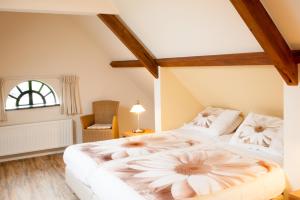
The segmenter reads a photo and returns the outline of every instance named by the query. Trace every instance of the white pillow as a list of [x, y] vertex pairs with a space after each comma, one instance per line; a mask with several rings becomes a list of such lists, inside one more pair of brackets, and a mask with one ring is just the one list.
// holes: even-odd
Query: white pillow
[[207, 133], [213, 136], [217, 136], [225, 134], [228, 134], [232, 132], [238, 127], [242, 120], [241, 115], [240, 117], [241, 112], [240, 111], [227, 109], [211, 107], [208, 107], [201, 111], [195, 119], [191, 122], [185, 125], [184, 128], [188, 128], [198, 130], [202, 132]]
[[283, 150], [282, 138], [283, 126], [283, 120], [279, 118], [263, 115], [253, 113], [249, 113], [244, 121], [233, 136], [229, 144], [239, 145], [243, 146], [249, 149], [263, 151], [270, 153], [277, 154], [281, 155]]
[[88, 127], [87, 129], [91, 129], [95, 130], [96, 128], [96, 130], [103, 129], [111, 129], [112, 128], [112, 124], [95, 124], [93, 125]]
[[242, 122], [243, 121], [243, 117], [241, 116], [241, 112], [236, 110], [232, 110], [226, 109], [228, 110], [224, 110], [214, 122], [211, 127], [211, 128], [219, 133], [218, 135], [230, 134], [234, 132], [239, 126]]

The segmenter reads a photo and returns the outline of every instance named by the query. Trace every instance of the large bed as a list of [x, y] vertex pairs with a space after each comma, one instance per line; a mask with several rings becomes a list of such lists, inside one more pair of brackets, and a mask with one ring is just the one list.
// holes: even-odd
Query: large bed
[[81, 200], [113, 200], [117, 199], [130, 200], [169, 200], [173, 199], [214, 200], [230, 199], [239, 200], [265, 200], [275, 198], [283, 192], [285, 187], [285, 176], [281, 167], [282, 157], [266, 153], [248, 150], [228, 143], [231, 135], [212, 137], [195, 130], [182, 128], [174, 130], [141, 136], [73, 145], [67, 148], [64, 154], [64, 159], [66, 166], [66, 182]]

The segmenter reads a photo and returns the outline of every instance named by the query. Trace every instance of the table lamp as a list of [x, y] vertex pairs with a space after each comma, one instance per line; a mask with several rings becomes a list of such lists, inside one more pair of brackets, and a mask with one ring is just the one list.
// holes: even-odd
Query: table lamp
[[139, 120], [140, 116], [139, 117], [140, 113], [144, 112], [145, 110], [143, 106], [139, 103], [139, 101], [137, 101], [137, 103], [134, 105], [132, 107], [130, 111], [130, 112], [135, 113], [137, 114], [138, 124], [138, 126], [136, 130], [133, 130], [133, 133], [142, 133], [145, 131], [142, 129], [140, 129], [140, 123], [139, 125], [140, 118]]

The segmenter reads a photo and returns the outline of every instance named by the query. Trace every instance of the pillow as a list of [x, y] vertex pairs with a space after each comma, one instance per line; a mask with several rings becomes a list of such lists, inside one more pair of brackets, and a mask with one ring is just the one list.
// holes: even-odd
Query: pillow
[[95, 124], [93, 125], [88, 127], [87, 129], [94, 129], [92, 130], [99, 129], [111, 129], [112, 128], [112, 124]]
[[196, 126], [196, 127], [205, 128], [210, 128], [212, 124], [218, 117], [223, 111], [223, 109], [219, 108], [208, 107], [206, 108], [198, 114], [198, 116], [189, 124]]
[[250, 149], [266, 151], [270, 153], [282, 154], [283, 145], [282, 144], [283, 120], [279, 118], [263, 115], [253, 113], [249, 113], [244, 121], [233, 136], [229, 144], [240, 145]]
[[238, 127], [242, 120], [241, 115], [240, 117], [241, 112], [240, 111], [227, 109], [212, 107], [208, 107], [201, 111], [195, 119], [191, 122], [184, 126], [184, 128], [188, 128], [198, 130], [203, 132], [215, 136], [223, 135], [224, 134], [228, 134], [232, 132]]
[[239, 126], [242, 123], [243, 119], [243, 118], [240, 111], [232, 110], [226, 109], [228, 110], [224, 110], [214, 122], [211, 127], [212, 130], [219, 132], [218, 136], [219, 135], [230, 134], [234, 132]]

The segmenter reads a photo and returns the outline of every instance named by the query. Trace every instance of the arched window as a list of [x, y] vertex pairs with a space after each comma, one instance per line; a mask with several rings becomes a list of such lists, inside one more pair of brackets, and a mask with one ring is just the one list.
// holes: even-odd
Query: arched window
[[58, 105], [57, 97], [54, 91], [46, 84], [42, 82], [34, 80], [28, 80], [30, 81], [23, 82], [19, 84], [11, 90], [7, 98], [6, 105], [6, 110], [25, 109], [42, 107], [46, 107]]

